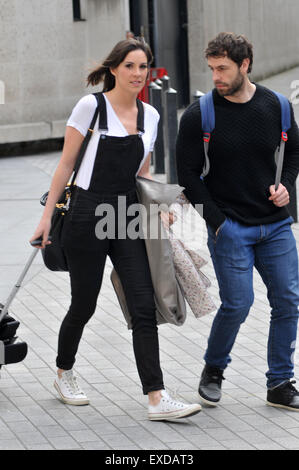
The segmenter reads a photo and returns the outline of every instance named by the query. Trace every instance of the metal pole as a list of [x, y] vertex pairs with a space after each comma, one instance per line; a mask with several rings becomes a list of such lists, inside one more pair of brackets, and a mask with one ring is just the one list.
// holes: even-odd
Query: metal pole
[[166, 127], [167, 125], [168, 116], [167, 118], [167, 108], [166, 91], [169, 90], [170, 86], [170, 80], [169, 76], [165, 75], [164, 76], [160, 78], [162, 90], [162, 102], [163, 114], [162, 112], [163, 118], [163, 125], [164, 145], [165, 159], [169, 158], [167, 156], [169, 153], [168, 132]]
[[165, 174], [164, 151], [164, 143], [163, 126], [164, 122], [163, 115], [162, 92], [162, 88], [155, 83], [156, 82], [151, 82], [149, 86], [150, 104], [157, 110], [160, 115], [160, 120], [158, 126], [157, 138], [155, 143], [154, 154], [153, 152], [154, 160], [154, 173], [161, 174], [159, 173]]
[[165, 75], [160, 79], [162, 82], [162, 89], [164, 92], [168, 90], [170, 87], [170, 80], [169, 76]]
[[204, 95], [204, 93], [198, 90], [195, 90], [195, 91], [192, 96], [192, 98], [193, 102], [198, 100], [200, 97]]
[[299, 222], [298, 221], [297, 204], [297, 199], [296, 182], [294, 188], [291, 192], [290, 197], [290, 201], [287, 207], [291, 216], [293, 217], [295, 223]]
[[167, 163], [166, 168], [167, 178], [167, 182], [172, 184], [177, 183], [176, 158], [175, 160], [176, 144], [176, 138], [178, 130], [177, 103], [177, 91], [171, 88], [169, 88], [165, 93], [165, 97], [167, 114], [167, 118], [165, 123], [167, 139], [168, 143], [168, 152], [166, 161]]
[[158, 13], [158, 9], [157, 0], [153, 0], [152, 2], [153, 14], [153, 47], [156, 67], [160, 67], [160, 59], [159, 40], [159, 28]]

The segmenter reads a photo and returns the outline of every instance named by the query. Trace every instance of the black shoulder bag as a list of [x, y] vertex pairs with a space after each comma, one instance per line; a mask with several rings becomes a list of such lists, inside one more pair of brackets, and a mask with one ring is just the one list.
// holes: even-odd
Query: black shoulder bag
[[[87, 133], [82, 143], [72, 176], [71, 182], [67, 185], [55, 207], [54, 210], [51, 221], [51, 228], [49, 236], [51, 237], [51, 243], [41, 250], [44, 262], [47, 268], [53, 271], [68, 271], [68, 267], [66, 258], [61, 241], [63, 227], [66, 215], [69, 209], [71, 194], [75, 184], [75, 180], [92, 134], [99, 111], [99, 106], [97, 106], [94, 115]], [[49, 192], [47, 192], [40, 198], [40, 203], [45, 206]], [[98, 94], [94, 94], [97, 99], [98, 102]]]

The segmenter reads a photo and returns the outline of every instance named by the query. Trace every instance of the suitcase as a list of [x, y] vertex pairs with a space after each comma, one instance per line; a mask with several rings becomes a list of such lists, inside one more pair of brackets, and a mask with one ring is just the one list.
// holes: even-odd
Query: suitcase
[[0, 303], [0, 370], [3, 365], [21, 362], [26, 357], [28, 349], [26, 342], [17, 342], [18, 337], [16, 335], [17, 330], [20, 324], [21, 323], [8, 314], [8, 309], [18, 291], [21, 286], [22, 282], [32, 263], [39, 250], [38, 248], [34, 248], [24, 268], [4, 305]]

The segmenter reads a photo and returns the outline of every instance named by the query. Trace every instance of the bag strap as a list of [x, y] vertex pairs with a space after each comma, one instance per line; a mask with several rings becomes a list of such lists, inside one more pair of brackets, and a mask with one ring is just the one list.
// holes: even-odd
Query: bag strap
[[[75, 180], [81, 164], [91, 137], [98, 115], [99, 111], [99, 107], [98, 105], [95, 111], [91, 122], [86, 135], [81, 145], [77, 159], [74, 166], [72, 178], [70, 183], [67, 187], [66, 192], [66, 202], [62, 205], [67, 209], [70, 202], [70, 197], [71, 191], [75, 183]], [[41, 197], [40, 202], [44, 207], [46, 204], [49, 191]]]
[[[210, 164], [208, 155], [208, 151], [211, 134], [215, 127], [215, 113], [212, 90], [199, 98], [202, 123], [203, 137], [204, 145], [205, 161], [201, 178], [202, 180], [208, 173], [210, 168]], [[271, 90], [275, 95], [279, 101], [281, 110], [281, 139], [280, 144], [275, 153], [275, 158], [277, 165], [275, 180], [275, 189], [276, 191], [280, 183], [284, 158], [285, 144], [288, 139], [287, 131], [291, 128], [291, 119], [290, 104], [287, 98], [283, 95], [275, 91]]]
[[212, 90], [199, 98], [200, 104], [200, 108], [202, 124], [203, 136], [204, 151], [205, 155], [205, 161], [201, 178], [202, 180], [209, 172], [210, 168], [210, 164], [208, 154], [209, 145], [211, 134], [214, 129], [215, 125], [215, 113]]
[[275, 94], [279, 101], [281, 110], [281, 137], [280, 144], [277, 148], [275, 154], [276, 165], [277, 165], [275, 180], [275, 190], [277, 190], [281, 180], [282, 169], [283, 165], [285, 148], [285, 144], [288, 140], [288, 136], [287, 132], [291, 126], [291, 119], [290, 104], [287, 98], [283, 95], [275, 91], [270, 90]]
[[70, 188], [73, 186], [78, 172], [84, 156], [91, 137], [93, 132], [94, 128], [99, 112], [99, 104], [96, 109], [86, 135], [84, 139], [80, 148], [79, 154], [76, 161], [73, 173], [72, 179], [70, 184]]

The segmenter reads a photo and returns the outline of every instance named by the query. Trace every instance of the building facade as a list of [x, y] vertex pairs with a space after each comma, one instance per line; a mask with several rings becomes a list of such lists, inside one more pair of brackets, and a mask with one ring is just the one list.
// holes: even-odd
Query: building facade
[[178, 103], [180, 107], [187, 106], [195, 90], [207, 91], [212, 86], [210, 74], [204, 58], [204, 51], [209, 39], [221, 31], [232, 31], [247, 35], [254, 45], [254, 64], [252, 78], [259, 79], [295, 66], [299, 64], [299, 40], [297, 23], [299, 15], [299, 0], [54, 0], [0, 0], [0, 157], [5, 144], [63, 138], [66, 120], [77, 100], [84, 94], [97, 90], [86, 88], [86, 78], [90, 69], [102, 60], [117, 41], [125, 38], [128, 30], [145, 37], [152, 47], [155, 59], [154, 67], [166, 67], [173, 87], [178, 91]]
[[[74, 0], [0, 0], [0, 80], [4, 89], [0, 96], [0, 103], [4, 94], [4, 104], [0, 104], [0, 144], [52, 139], [62, 137], [65, 130], [65, 121], [77, 100], [86, 93], [91, 92], [86, 87], [86, 78], [91, 68], [102, 60], [117, 41], [125, 38], [125, 32], [129, 27], [128, 0], [82, 0], [78, 2]], [[80, 18], [77, 12], [80, 5]]]
[[209, 69], [208, 71], [203, 51], [209, 40], [221, 31], [233, 31], [239, 34], [245, 34], [253, 44], [254, 50], [254, 57], [253, 70], [251, 76], [253, 80], [259, 80], [299, 65], [299, 40], [298, 29], [299, 1], [293, 0], [188, 0], [189, 61], [190, 85], [190, 90], [199, 89], [205, 92], [212, 87]]

